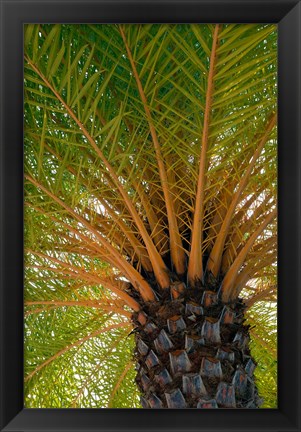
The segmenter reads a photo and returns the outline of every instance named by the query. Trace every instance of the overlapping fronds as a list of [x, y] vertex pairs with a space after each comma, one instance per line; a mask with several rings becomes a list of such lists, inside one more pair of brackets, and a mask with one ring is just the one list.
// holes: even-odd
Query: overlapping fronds
[[[68, 374], [72, 390], [66, 406], [100, 406], [97, 401], [103, 398], [105, 406], [125, 406], [128, 397], [125, 382], [133, 372], [130, 355], [130, 339], [121, 340], [129, 329], [125, 326], [108, 333], [105, 328], [130, 321], [131, 312], [140, 310], [139, 300], [152, 301], [177, 278], [187, 277], [193, 287], [205, 279], [219, 281], [221, 294], [226, 303], [245, 292], [250, 308], [258, 301], [274, 300], [276, 291], [275, 267], [276, 263], [277, 140], [277, 33], [274, 25], [40, 25], [25, 25], [24, 83], [24, 103], [26, 272], [27, 374], [30, 406], [58, 406], [60, 398], [55, 392], [50, 396], [44, 389], [63, 378], [62, 371], [70, 360], [76, 364], [89, 352], [102, 359], [110, 349], [124, 352], [118, 371], [96, 366], [90, 356], [85, 374], [75, 366], [74, 373], [83, 377], [81, 385], [92, 384], [90, 405], [86, 393]], [[37, 350], [30, 342], [35, 327], [42, 329], [45, 341]], [[34, 370], [67, 346], [72, 348], [47, 365], [49, 375]], [[96, 379], [108, 383], [108, 393], [96, 395]], [[62, 327], [50, 336], [57, 320]], [[97, 329], [104, 333], [91, 337]], [[121, 343], [113, 348], [119, 336]], [[80, 332], [75, 325], [84, 326]]]

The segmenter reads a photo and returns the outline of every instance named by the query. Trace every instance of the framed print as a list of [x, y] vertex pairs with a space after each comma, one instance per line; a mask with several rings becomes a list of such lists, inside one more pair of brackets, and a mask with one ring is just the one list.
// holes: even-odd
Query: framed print
[[94, 1], [24, 1], [1, 1], [2, 45], [1, 238], [2, 301], [1, 340], [1, 430], [179, 430], [300, 430], [300, 326], [299, 322], [300, 242], [300, 3], [296, 1], [231, 2], [227, 1], [164, 2]]

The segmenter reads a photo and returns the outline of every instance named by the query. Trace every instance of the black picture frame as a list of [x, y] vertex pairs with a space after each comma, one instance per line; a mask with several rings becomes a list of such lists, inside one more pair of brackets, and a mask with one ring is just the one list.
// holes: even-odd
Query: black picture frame
[[[1, 353], [0, 427], [2, 431], [105, 431], [109, 432], [126, 431], [249, 431], [261, 431], [294, 432], [300, 431], [300, 376], [300, 313], [300, 175], [301, 169], [300, 146], [300, 51], [301, 9], [299, 0], [204, 0], [125, 1], [71, 0], [0, 0], [1, 12], [1, 227]], [[278, 23], [279, 29], [279, 154], [279, 194], [278, 198], [279, 220], [279, 298], [278, 317], [279, 377], [278, 386], [279, 396], [277, 409], [246, 410], [184, 410], [84, 409], [23, 409], [23, 178], [22, 125], [23, 95], [23, 23], [33, 23], [56, 22], [145, 23], [248, 22]]]

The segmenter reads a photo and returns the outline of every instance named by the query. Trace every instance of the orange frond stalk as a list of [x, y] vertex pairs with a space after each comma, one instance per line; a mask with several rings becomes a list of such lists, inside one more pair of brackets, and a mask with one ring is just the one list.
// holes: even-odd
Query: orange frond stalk
[[130, 256], [136, 255], [138, 261], [140, 261], [144, 269], [148, 272], [152, 272], [152, 266], [147, 254], [147, 250], [141, 243], [130, 229], [122, 219], [123, 218], [118, 216], [107, 204], [105, 200], [99, 198], [99, 200], [106, 210], [112, 219], [111, 221], [106, 220], [103, 216], [96, 212], [89, 209], [87, 209], [93, 216], [96, 222], [99, 222], [101, 226], [101, 232], [105, 233], [108, 227], [104, 226], [102, 222], [110, 222], [111, 228], [114, 227], [112, 220], [117, 224], [122, 234], [118, 240], [118, 234], [111, 235], [119, 246], [121, 246], [123, 241], [126, 244], [125, 249], [131, 251], [127, 254]]
[[[162, 234], [159, 229], [159, 218], [155, 211], [156, 207], [152, 205], [151, 198], [146, 193], [144, 189], [140, 183], [135, 178], [131, 178], [131, 182], [135, 190], [138, 194], [140, 199], [148, 221], [150, 225], [151, 231], [151, 236], [154, 240], [154, 242], [158, 250], [162, 249], [162, 244], [164, 240]], [[125, 170], [129, 178], [130, 171], [126, 165]], [[121, 150], [117, 149], [117, 154], [122, 154]], [[145, 166], [144, 171], [145, 173], [146, 168]], [[145, 174], [145, 180], [147, 177]], [[127, 124], [126, 118], [125, 121]]]
[[[108, 213], [112, 218], [114, 222], [118, 225], [125, 236], [131, 244], [139, 261], [141, 259], [141, 263], [144, 269], [149, 272], [152, 272], [152, 267], [147, 255], [145, 248], [133, 234], [129, 229], [125, 222], [123, 222], [122, 218], [118, 216], [111, 208], [107, 203], [107, 201], [93, 191], [91, 195], [95, 196], [98, 200], [105, 208]], [[53, 150], [45, 143], [44, 145], [47, 150], [53, 154], [58, 160], [62, 161], [64, 159]], [[80, 176], [80, 181], [89, 191], [89, 185], [84, 176]], [[77, 176], [76, 171], [70, 166], [66, 166], [67, 170], [74, 175]], [[96, 214], [96, 218], [100, 215]]]
[[202, 143], [199, 167], [199, 172], [196, 195], [195, 207], [194, 211], [190, 254], [188, 268], [188, 280], [192, 287], [194, 286], [197, 280], [203, 279], [202, 246], [204, 207], [205, 179], [206, 165], [206, 161], [208, 145], [209, 127], [213, 93], [214, 77], [216, 58], [216, 52], [218, 44], [218, 40], [219, 24], [215, 25], [210, 60], [210, 64], [207, 87], [206, 100], [206, 104], [204, 116], [204, 121], [202, 137]]
[[241, 197], [241, 195], [246, 186], [251, 174], [255, 164], [263, 148], [267, 141], [272, 130], [276, 123], [277, 116], [274, 113], [271, 118], [268, 122], [266, 129], [252, 158], [245, 173], [242, 177], [237, 190], [234, 195], [216, 240], [213, 248], [210, 254], [208, 261], [207, 270], [213, 274], [216, 278], [220, 270], [222, 255], [226, 238], [228, 234], [234, 212]]
[[[75, 234], [75, 236], [80, 238], [84, 243], [88, 245], [89, 249], [92, 251], [94, 250], [97, 256], [102, 258], [109, 263], [114, 267], [118, 267], [118, 263], [114, 259], [113, 257], [108, 255], [108, 252], [97, 243], [88, 237], [84, 235], [77, 229], [57, 218], [51, 215], [47, 215], [49, 219], [56, 223], [60, 226], [66, 227], [67, 232], [71, 232]], [[25, 203], [24, 205], [32, 208], [41, 214], [44, 214], [44, 211], [38, 207], [30, 203]]]
[[270, 195], [267, 195], [263, 201], [259, 206], [255, 208], [252, 215], [248, 219], [235, 229], [233, 231], [231, 237], [228, 242], [229, 245], [223, 254], [221, 266], [222, 274], [225, 274], [230, 265], [232, 264], [234, 259], [238, 254], [243, 247], [244, 243], [243, 239], [245, 234], [249, 233], [252, 227], [261, 222], [265, 215], [264, 210], [267, 203], [270, 199]]
[[219, 232], [225, 216], [227, 212], [227, 209], [231, 201], [232, 197], [232, 193], [235, 186], [235, 182], [229, 182], [227, 185], [223, 187], [222, 192], [219, 193], [217, 198], [216, 209], [215, 209], [210, 223], [207, 237], [213, 240], [209, 243], [212, 243], [208, 246], [212, 249], [213, 243], [214, 245], [214, 240]]
[[133, 285], [141, 294], [145, 301], [149, 301], [154, 300], [154, 294], [151, 288], [148, 284], [142, 277], [139, 272], [134, 269], [116, 250], [111, 244], [94, 229], [87, 220], [78, 214], [67, 205], [60, 199], [33, 178], [26, 174], [25, 173], [25, 178], [37, 187], [41, 189], [57, 203], [62, 207], [68, 211], [72, 216], [86, 227], [100, 242], [108, 251], [115, 258], [119, 268], [122, 269], [131, 281]]
[[162, 288], [168, 288], [170, 280], [163, 260], [151, 239], [144, 225], [128, 195], [118, 178], [114, 170], [102, 153], [96, 143], [82, 123], [79, 120], [72, 110], [63, 99], [46, 78], [33, 63], [29, 58], [25, 56], [27, 61], [35, 72], [40, 76], [47, 86], [55, 95], [64, 107], [70, 116], [77, 124], [107, 169], [117, 188], [129, 210], [145, 243], [157, 280]]
[[160, 146], [146, 97], [136, 67], [132, 54], [127, 42], [125, 34], [122, 28], [119, 27], [122, 38], [124, 42], [129, 59], [137, 85], [141, 100], [143, 104], [154, 146], [160, 177], [162, 187], [164, 195], [168, 221], [170, 242], [171, 257], [176, 271], [179, 275], [183, 275], [185, 271], [185, 255], [182, 247], [182, 243], [176, 218], [176, 212], [175, 214], [174, 204], [169, 186], [166, 170], [164, 164]]
[[230, 268], [224, 278], [221, 287], [221, 295], [222, 299], [226, 304], [231, 298], [232, 290], [233, 290], [238, 273], [239, 270], [244, 262], [247, 255], [254, 243], [258, 237], [271, 221], [275, 218], [277, 213], [277, 209], [272, 210], [269, 214], [261, 224], [250, 237]]
[[232, 221], [232, 225], [234, 226], [240, 223], [247, 213], [248, 210], [261, 193], [262, 192], [263, 192], [267, 185], [268, 184], [263, 184], [247, 198], [244, 203], [234, 216], [233, 215]]
[[[102, 278], [95, 274], [88, 273], [82, 270], [76, 268], [76, 272], [72, 271], [72, 267], [69, 262], [68, 264], [49, 255], [34, 251], [28, 249], [27, 251], [32, 254], [51, 261], [59, 265], [65, 269], [64, 271], [74, 276], [75, 279], [79, 277], [95, 283], [103, 285], [106, 288], [113, 292], [119, 297], [126, 302], [127, 305], [132, 308], [136, 312], [140, 310], [140, 305], [129, 295], [113, 285], [113, 283], [109, 280]], [[50, 271], [61, 271], [61, 269], [50, 267], [49, 268]]]
[[233, 297], [237, 297], [246, 285], [249, 280], [257, 277], [258, 275], [265, 276], [259, 272], [264, 268], [272, 264], [275, 260], [276, 256], [276, 251], [268, 255], [261, 259], [259, 265], [256, 261], [256, 264], [252, 259], [249, 263], [248, 261], [247, 264], [244, 268], [239, 274], [236, 280], [235, 287], [235, 291]]
[[[148, 221], [150, 226], [151, 231], [151, 235], [158, 250], [161, 251], [164, 246], [164, 238], [163, 234], [160, 229], [159, 222], [159, 218], [155, 212], [155, 208], [152, 204], [150, 200], [146, 195], [141, 184], [134, 179], [132, 183], [139, 196], [145, 212]], [[162, 255], [162, 251], [160, 254]]]

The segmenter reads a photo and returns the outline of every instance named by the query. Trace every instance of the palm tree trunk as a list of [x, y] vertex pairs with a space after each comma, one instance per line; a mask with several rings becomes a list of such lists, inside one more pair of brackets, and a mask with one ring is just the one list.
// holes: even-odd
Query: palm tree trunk
[[256, 387], [253, 374], [256, 366], [249, 349], [249, 327], [244, 324], [244, 305], [241, 300], [225, 305], [218, 297], [217, 290], [200, 286], [193, 289], [185, 288], [177, 298], [171, 298], [170, 294], [164, 293], [159, 302], [144, 304], [144, 311], [148, 318], [146, 324], [142, 325], [135, 319], [137, 375], [136, 381], [141, 393], [141, 403], [144, 408], [258, 408], [261, 403]]

